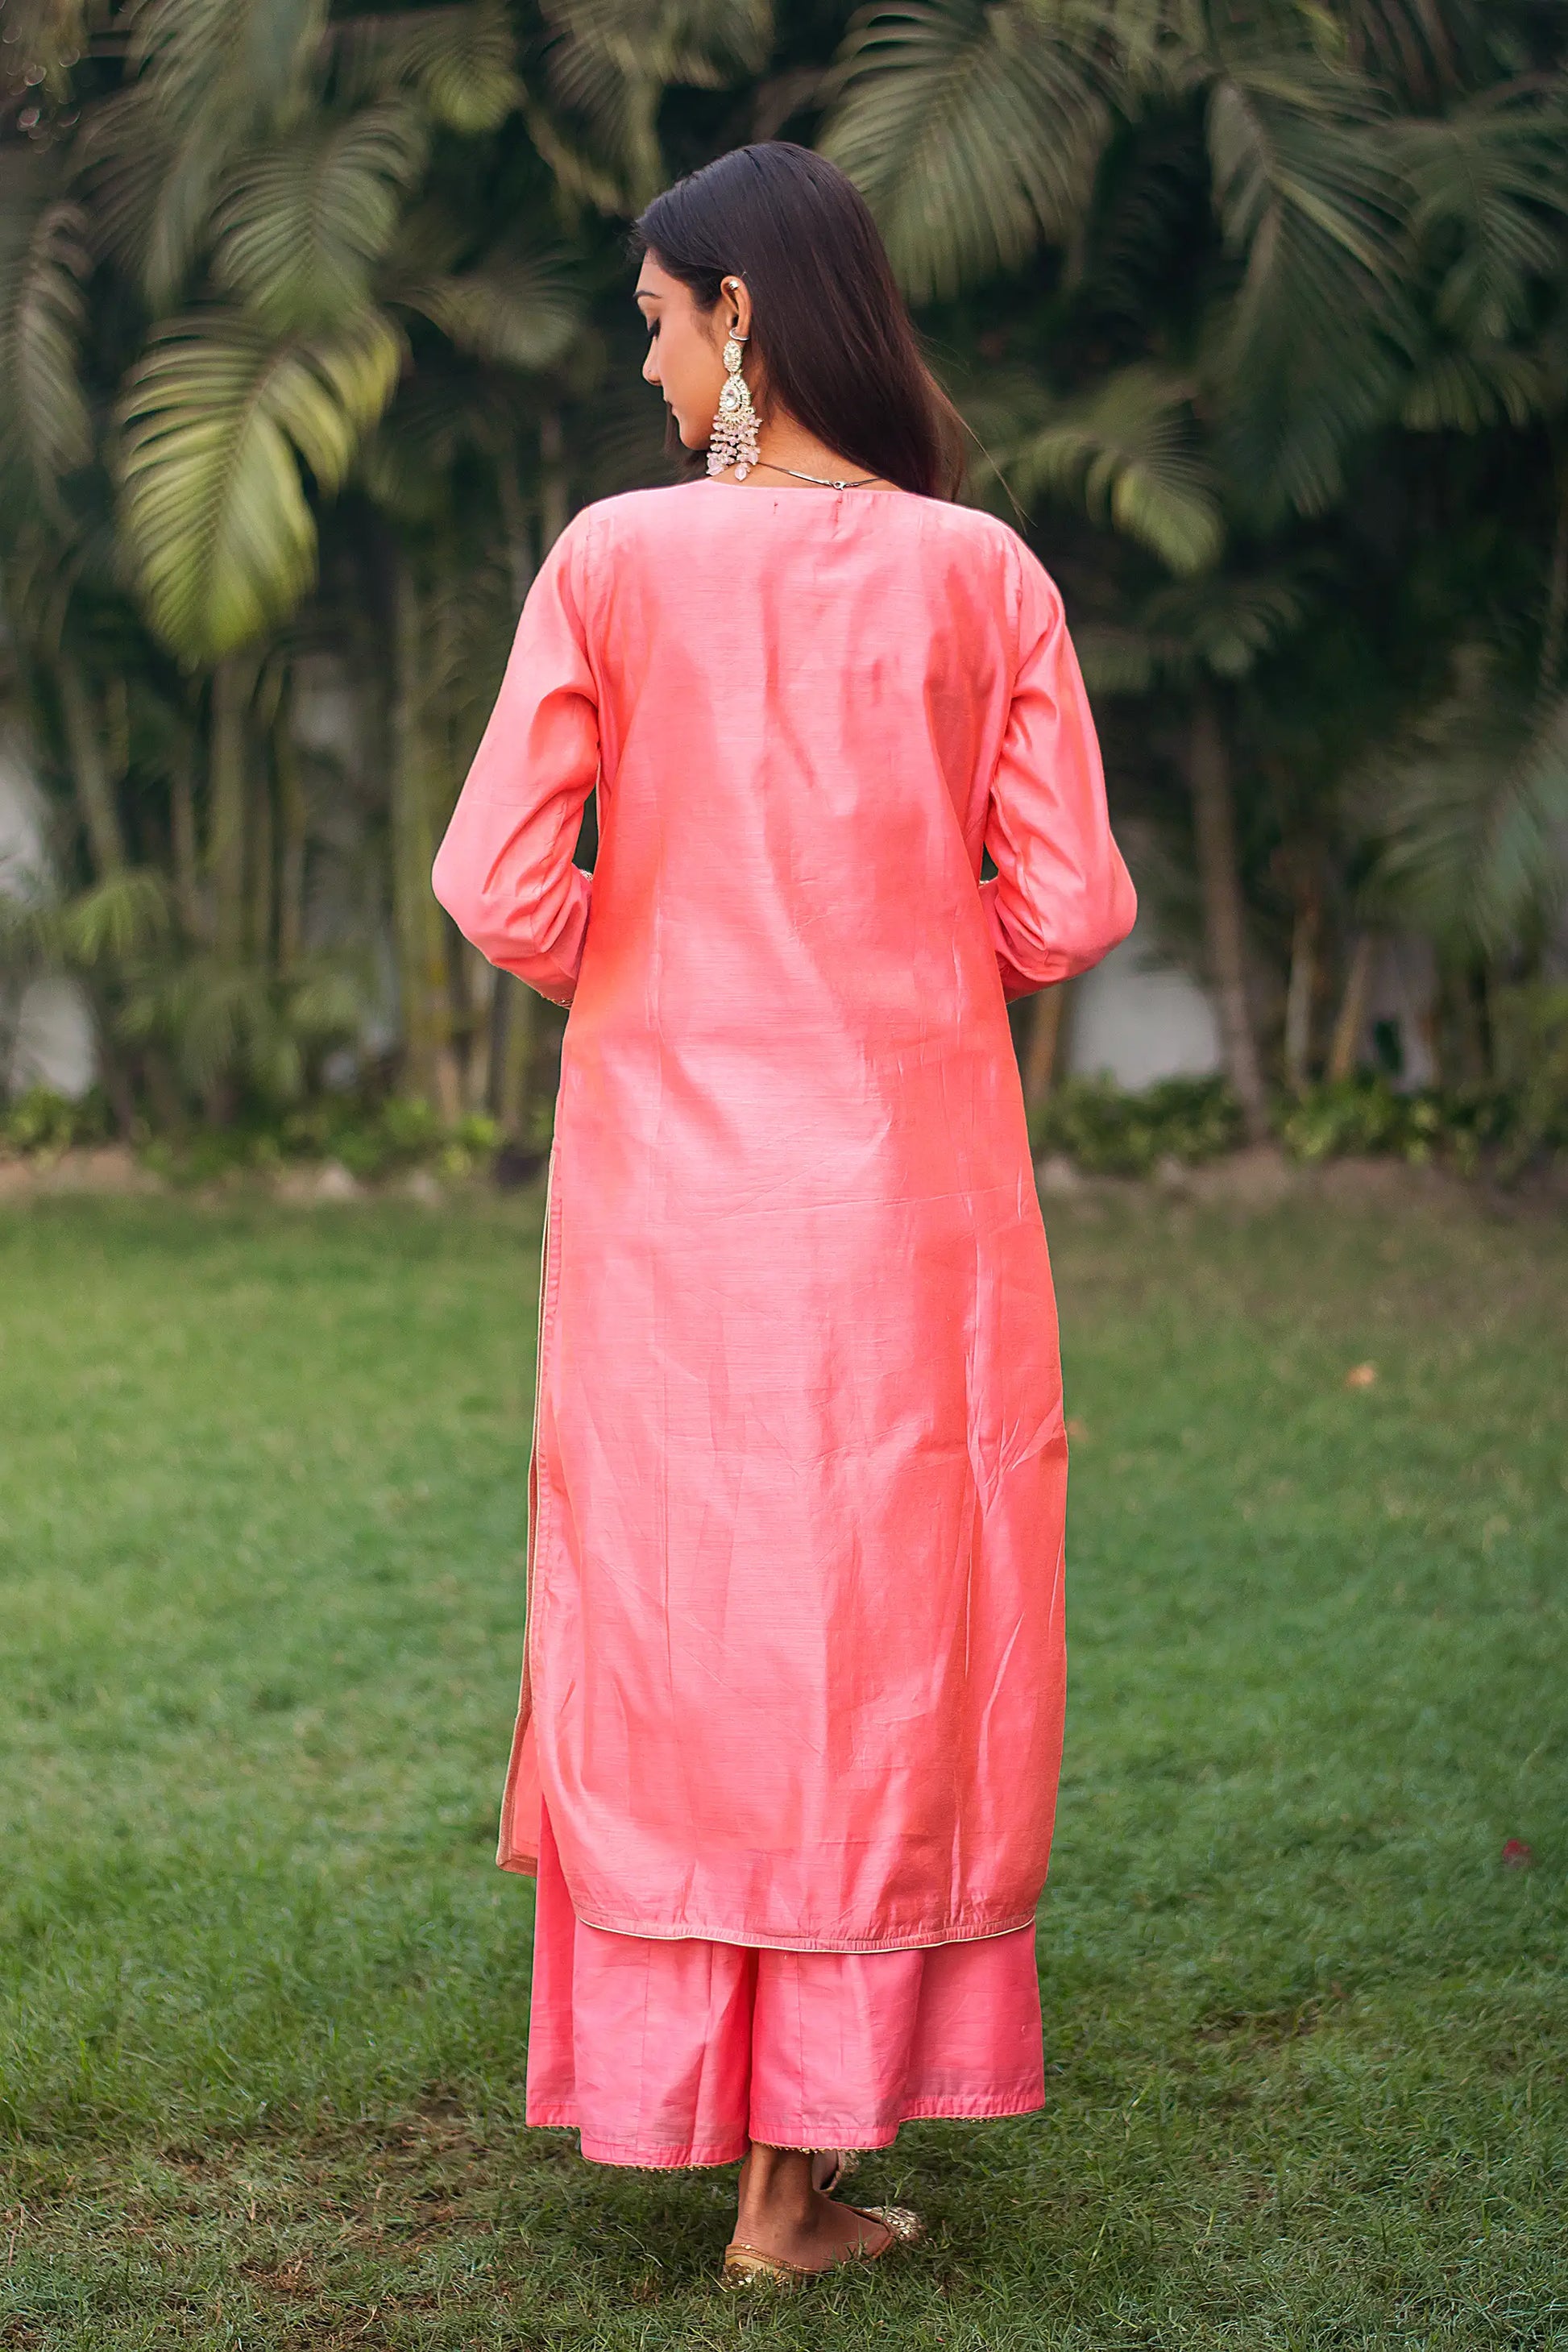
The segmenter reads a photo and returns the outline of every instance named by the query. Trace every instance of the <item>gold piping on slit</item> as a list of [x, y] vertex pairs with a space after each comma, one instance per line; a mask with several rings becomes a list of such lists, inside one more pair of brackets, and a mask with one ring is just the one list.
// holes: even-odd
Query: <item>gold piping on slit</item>
[[540, 1428], [544, 1373], [544, 1341], [551, 1273], [551, 1233], [554, 1187], [555, 1143], [552, 1138], [547, 1166], [537, 1313], [533, 1402], [527, 1483], [527, 1529], [525, 1546], [525, 1617], [523, 1652], [517, 1715], [503, 1799], [497, 1860], [502, 1868], [515, 1868], [516, 1846], [509, 1847], [514, 1790], [520, 1767], [523, 1739], [532, 1714], [531, 1658], [534, 1626], [534, 1581], [539, 1534], [539, 1461]]

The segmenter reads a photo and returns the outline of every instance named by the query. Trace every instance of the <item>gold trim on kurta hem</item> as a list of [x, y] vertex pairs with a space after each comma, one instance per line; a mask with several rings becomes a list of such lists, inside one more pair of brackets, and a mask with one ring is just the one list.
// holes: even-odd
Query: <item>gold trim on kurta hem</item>
[[1037, 1925], [1038, 1904], [997, 1923], [967, 1927], [953, 1926], [935, 1932], [895, 1931], [887, 1937], [858, 1938], [839, 1936], [819, 1938], [785, 1937], [702, 1925], [652, 1926], [640, 1922], [625, 1922], [592, 1916], [573, 1902], [579, 1923], [617, 1936], [658, 1942], [699, 1941], [745, 1949], [837, 1954], [852, 1954], [930, 1949], [950, 1945], [994, 1939]]

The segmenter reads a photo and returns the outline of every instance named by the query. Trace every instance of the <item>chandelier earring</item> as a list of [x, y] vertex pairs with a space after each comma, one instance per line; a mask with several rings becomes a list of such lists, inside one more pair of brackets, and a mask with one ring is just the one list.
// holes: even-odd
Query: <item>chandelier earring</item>
[[709, 477], [716, 477], [733, 467], [737, 480], [743, 481], [759, 460], [758, 421], [742, 369], [744, 339], [732, 329], [723, 345], [722, 361], [726, 373], [708, 446], [707, 469]]

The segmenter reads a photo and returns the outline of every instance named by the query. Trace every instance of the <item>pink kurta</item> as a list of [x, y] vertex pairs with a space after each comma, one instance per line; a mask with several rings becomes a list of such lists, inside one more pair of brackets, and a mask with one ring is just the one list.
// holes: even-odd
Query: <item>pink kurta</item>
[[[1062, 1728], [1065, 1445], [1053, 1289], [1004, 1000], [1087, 968], [1130, 929], [1134, 896], [1110, 833], [1094, 732], [1054, 586], [1012, 530], [980, 512], [903, 494], [700, 482], [592, 506], [559, 539], [529, 595], [501, 692], [435, 868], [437, 896], [488, 957], [570, 1006], [550, 1183], [531, 1517], [528, 1648], [500, 1860], [532, 1866], [542, 1789], [576, 1917], [622, 1934], [806, 1950], [878, 1951], [1002, 1935], [1032, 1920], [1048, 1862]], [[571, 863], [584, 803], [598, 784], [599, 852], [593, 879]]]

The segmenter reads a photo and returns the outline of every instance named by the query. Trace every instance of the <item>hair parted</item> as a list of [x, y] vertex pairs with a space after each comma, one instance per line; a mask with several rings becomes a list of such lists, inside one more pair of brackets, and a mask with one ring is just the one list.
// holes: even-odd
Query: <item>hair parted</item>
[[963, 480], [963, 434], [955, 412], [927, 367], [876, 225], [859, 192], [836, 164], [795, 143], [775, 141], [741, 147], [679, 180], [652, 201], [634, 226], [634, 246], [690, 288], [700, 310], [714, 309], [726, 276], [743, 278], [752, 299], [751, 341], [762, 362], [766, 395], [825, 444], [865, 471], [916, 493], [951, 499]]

